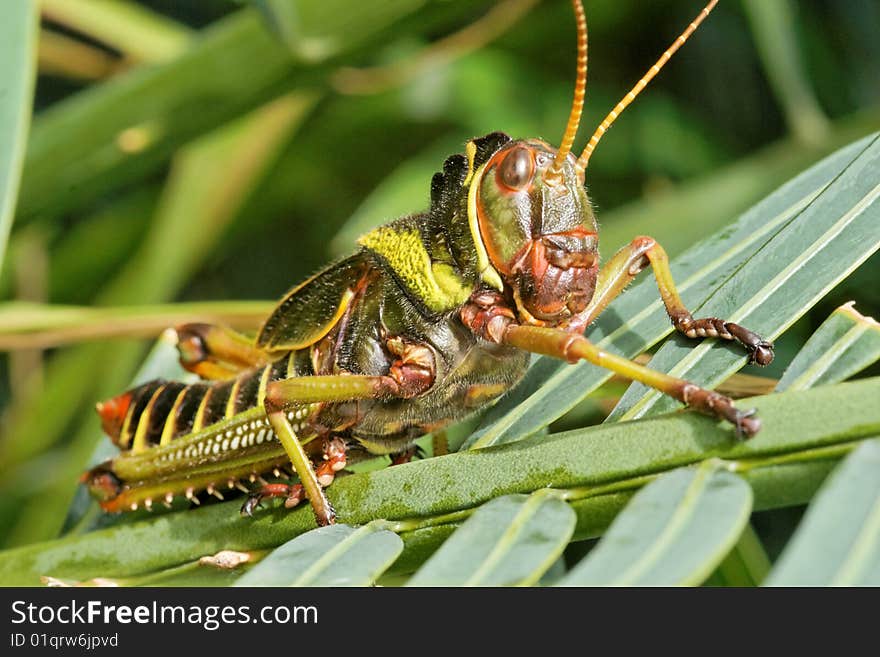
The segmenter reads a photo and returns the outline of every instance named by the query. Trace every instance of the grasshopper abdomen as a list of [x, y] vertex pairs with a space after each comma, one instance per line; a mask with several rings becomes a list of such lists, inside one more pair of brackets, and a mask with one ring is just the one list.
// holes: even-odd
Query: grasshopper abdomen
[[[132, 509], [142, 503], [149, 507], [154, 499], [164, 500], [182, 494], [191, 499], [200, 491], [240, 485], [241, 480], [253, 481], [285, 463], [284, 451], [259, 407], [268, 384], [295, 375], [300, 371], [292, 354], [286, 354], [267, 365], [247, 370], [230, 380], [186, 384], [161, 380], [151, 381], [97, 405], [102, 423], [111, 440], [124, 450], [121, 454], [86, 473], [83, 479], [100, 499], [103, 509], [115, 511]], [[306, 405], [288, 412], [290, 421], [300, 430], [306, 429], [308, 418], [320, 405]]]

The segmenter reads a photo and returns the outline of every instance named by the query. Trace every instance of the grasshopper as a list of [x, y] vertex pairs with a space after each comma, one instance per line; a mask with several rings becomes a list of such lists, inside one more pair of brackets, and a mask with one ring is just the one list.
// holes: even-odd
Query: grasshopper
[[[695, 319], [679, 298], [664, 249], [653, 238], [640, 235], [599, 268], [597, 223], [585, 187], [585, 172], [592, 152], [607, 129], [702, 22], [718, 0], [712, 1], [598, 126], [579, 158], [571, 152], [584, 103], [587, 63], [587, 21], [580, 0], [573, 0], [577, 29], [577, 77], [570, 115], [559, 149], [537, 139], [514, 139], [497, 132], [467, 142], [464, 154], [451, 155], [432, 180], [430, 209], [424, 213], [401, 218], [361, 236], [358, 250], [288, 291], [252, 339], [215, 325], [189, 324], [176, 328], [181, 364], [204, 380], [194, 384], [154, 380], [97, 405], [103, 428], [122, 452], [82, 476], [105, 510], [124, 511], [182, 495], [196, 503], [203, 490], [222, 498], [221, 488], [239, 487], [250, 493], [241, 511], [251, 515], [264, 498], [281, 497], [289, 508], [308, 498], [320, 526], [335, 522], [335, 513], [323, 490], [358, 455], [390, 455], [393, 462], [403, 462], [415, 455], [414, 440], [495, 401], [521, 379], [533, 352], [573, 362], [583, 359], [668, 394], [695, 410], [731, 422], [738, 436], [752, 437], [761, 426], [753, 411], [738, 410], [730, 398], [597, 348], [582, 333], [641, 270], [652, 267], [662, 300], [675, 329], [691, 338], [711, 337], [740, 342], [753, 362], [766, 366], [773, 358], [773, 345], [745, 327], [714, 317]], [[300, 483], [285, 481], [291, 463]]]

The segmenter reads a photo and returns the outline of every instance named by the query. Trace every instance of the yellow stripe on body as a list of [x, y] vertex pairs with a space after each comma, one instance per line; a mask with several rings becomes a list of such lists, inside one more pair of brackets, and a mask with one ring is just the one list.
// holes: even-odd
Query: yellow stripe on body
[[147, 432], [150, 422], [150, 417], [157, 399], [167, 386], [161, 384], [153, 394], [145, 407], [138, 420], [138, 425], [133, 440], [131, 451], [135, 453], [143, 451], [146, 447]]
[[236, 400], [239, 393], [242, 381], [242, 376], [240, 375], [235, 379], [231, 388], [224, 412], [224, 418], [228, 419], [229, 418], [236, 414], [235, 411]]
[[132, 399], [129, 404], [119, 435], [118, 444], [121, 450], [127, 449], [131, 441], [131, 422], [136, 405], [136, 400]]
[[160, 446], [167, 445], [171, 440], [174, 434], [174, 430], [176, 426], [176, 417], [183, 400], [190, 388], [186, 386], [181, 391], [176, 398], [166, 419], [160, 439]]
[[209, 386], [205, 391], [205, 393], [196, 411], [191, 432], [194, 433], [200, 430], [204, 425], [204, 417], [207, 407], [208, 402], [214, 390], [214, 386]]

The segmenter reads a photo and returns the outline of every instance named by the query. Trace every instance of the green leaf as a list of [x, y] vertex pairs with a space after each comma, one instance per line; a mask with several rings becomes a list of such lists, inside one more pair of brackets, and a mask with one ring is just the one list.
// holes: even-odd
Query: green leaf
[[[743, 215], [727, 229], [690, 249], [672, 263], [672, 271], [684, 303], [690, 308], [699, 308], [733, 272], [739, 272], [757, 253], [766, 260], [765, 268], [751, 268], [755, 283], [761, 282], [758, 273], [774, 263], [766, 244], [783, 232], [851, 164], [863, 157], [863, 152], [873, 144], [873, 154], [878, 152], [875, 136], [847, 146], [783, 186]], [[480, 447], [517, 440], [529, 435], [561, 416], [610, 377], [611, 373], [586, 363], [570, 365], [542, 357], [530, 369], [522, 382], [487, 413], [480, 427], [466, 443], [465, 447]], [[631, 358], [659, 341], [672, 330], [652, 276], [646, 271], [646, 278], [615, 300], [588, 330], [587, 336], [602, 347]], [[734, 308], [744, 301], [744, 291], [730, 288], [728, 303]], [[709, 342], [703, 345], [690, 343], [678, 354], [679, 360], [693, 350], [706, 349]], [[739, 351], [727, 352], [736, 355], [735, 362], [745, 362]], [[815, 224], [827, 223], [829, 219], [816, 217]], [[854, 256], [842, 258], [852, 266]], [[787, 244], [776, 242], [782, 250]]]
[[275, 33], [295, 57], [303, 61], [321, 61], [336, 55], [350, 47], [349, 40], [355, 35], [361, 22], [367, 19], [372, 23], [387, 24], [406, 14], [414, 12], [425, 4], [425, 0], [398, 0], [368, 3], [363, 3], [364, 14], [358, 16], [349, 0], [328, 0], [318, 3], [289, 0], [248, 0], [259, 8]]
[[132, 305], [108, 307], [76, 306], [14, 302], [0, 303], [0, 350], [55, 347], [71, 342], [123, 336], [152, 337], [167, 327], [189, 322], [221, 323], [237, 329], [256, 329], [273, 308], [276, 301], [214, 301], [160, 304], [141, 306]]
[[[451, 523], [462, 522], [475, 508], [503, 494], [531, 492], [552, 486], [564, 490], [578, 516], [576, 538], [595, 536], [606, 527], [635, 490], [663, 472], [711, 458], [723, 458], [753, 486], [756, 510], [803, 503], [815, 492], [835, 461], [860, 440], [880, 435], [880, 377], [802, 391], [782, 393], [747, 400], [760, 411], [765, 424], [760, 434], [745, 442], [733, 438], [730, 428], [699, 414], [681, 413], [630, 423], [605, 425], [540, 437], [479, 451], [473, 450], [340, 478], [326, 491], [342, 523], [361, 525], [376, 519], [391, 519], [415, 554], [400, 556], [408, 564], [416, 563], [449, 535]], [[79, 580], [149, 573], [190, 562], [223, 549], [249, 551], [275, 547], [315, 527], [314, 515], [308, 506], [291, 512], [281, 507], [256, 514], [252, 520], [239, 517], [240, 501], [230, 501], [61, 539], [0, 552], [0, 585], [34, 585], [42, 574]]]
[[204, 30], [192, 47], [173, 60], [148, 67], [139, 67], [104, 84], [92, 87], [52, 106], [36, 120], [27, 151], [18, 219], [46, 218], [78, 208], [155, 171], [183, 144], [230, 121], [295, 87], [304, 90], [324, 76], [327, 57], [363, 46], [420, 5], [422, 0], [401, 0], [379, 3], [343, 3], [314, 3], [301, 0], [286, 0], [299, 8], [303, 17], [302, 34], [328, 46], [309, 61], [297, 61], [269, 33], [255, 9], [243, 9]]
[[395, 560], [403, 549], [403, 542], [395, 533], [384, 528], [385, 523], [377, 521], [358, 528], [342, 524], [338, 524], [312, 530], [280, 546], [235, 582], [235, 586], [367, 586], [372, 584]]
[[839, 465], [811, 503], [804, 518], [768, 577], [767, 584], [774, 586], [876, 586], [880, 585], [880, 475], [880, 439], [865, 442]]
[[[829, 291], [880, 247], [880, 138], [876, 135], [860, 142], [865, 149], [846, 164], [809, 204], [786, 221], [772, 236], [761, 243], [740, 266], [721, 276], [719, 286], [706, 301], [690, 308], [695, 317], [715, 316], [741, 324], [771, 340], [775, 339]], [[651, 361], [652, 368], [706, 387], [712, 387], [743, 366], [747, 359], [742, 348], [710, 339], [699, 343], [678, 336], [664, 344]], [[609, 421], [631, 419], [679, 407], [679, 403], [639, 384], [633, 384], [609, 417]], [[789, 192], [780, 191], [783, 197], [795, 201]]]
[[508, 495], [493, 500], [482, 506], [461, 526], [408, 582], [407, 586], [520, 586], [534, 584], [554, 564], [571, 538], [577, 517], [566, 503], [548, 491], [539, 491], [529, 496], [521, 495]]
[[752, 491], [742, 478], [725, 470], [720, 462], [708, 461], [698, 467], [678, 469], [663, 475], [637, 493], [616, 519], [600, 542], [559, 584], [564, 586], [629, 585], [661, 586], [696, 585], [705, 580], [735, 544], [748, 520], [752, 505]]
[[805, 72], [799, 48], [795, 36], [795, 12], [791, 0], [777, 0], [770, 2], [759, 0], [744, 0], [743, 4], [766, 75], [785, 115], [789, 130], [798, 138], [806, 142], [821, 143], [827, 136], [828, 122], [811, 87]]
[[709, 582], [717, 578], [723, 586], [750, 587], [760, 585], [769, 573], [771, 563], [757, 534], [751, 525], [747, 525], [740, 536], [738, 542], [719, 565]]
[[777, 391], [805, 389], [811, 387], [845, 380], [880, 359], [880, 325], [876, 321], [857, 312], [851, 302], [836, 309], [809, 339], [788, 367], [776, 387]]
[[12, 0], [0, 4], [0, 268], [2, 268], [6, 245], [14, 216], [30, 119], [35, 71], [35, 53], [38, 5], [30, 0]]
[[40, 7], [44, 15], [51, 20], [113, 47], [127, 56], [139, 61], [154, 62], [172, 59], [187, 48], [192, 37], [192, 32], [183, 25], [154, 12], [135, 2], [115, 0], [41, 0]]

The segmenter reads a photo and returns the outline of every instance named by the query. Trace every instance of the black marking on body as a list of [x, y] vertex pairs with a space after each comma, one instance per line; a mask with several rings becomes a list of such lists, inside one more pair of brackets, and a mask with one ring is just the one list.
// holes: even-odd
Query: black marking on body
[[169, 415], [178, 397], [186, 387], [184, 383], [171, 381], [158, 390], [156, 398], [152, 403], [147, 417], [140, 420], [147, 422], [146, 444], [158, 444]]
[[175, 423], [172, 437], [176, 437], [190, 432], [193, 426], [196, 413], [210, 385], [205, 383], [195, 383], [187, 386], [182, 400], [178, 407], [174, 420]]
[[132, 393], [132, 401], [130, 402], [129, 409], [119, 436], [119, 443], [120, 447], [125, 448], [129, 447], [140, 423], [143, 414], [153, 395], [158, 389], [166, 384], [166, 380], [158, 379], [149, 382], [135, 389]]

